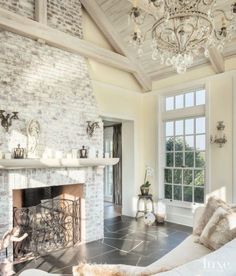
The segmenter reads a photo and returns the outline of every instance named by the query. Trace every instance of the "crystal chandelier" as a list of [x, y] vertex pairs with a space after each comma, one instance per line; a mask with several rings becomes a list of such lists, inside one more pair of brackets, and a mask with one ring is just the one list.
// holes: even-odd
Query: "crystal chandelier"
[[[130, 44], [136, 47], [140, 56], [143, 52], [142, 47], [145, 41], [147, 34], [151, 32], [152, 41], [151, 45], [152, 49], [152, 59], [156, 60], [159, 56], [162, 64], [172, 66], [176, 69], [178, 73], [185, 73], [188, 67], [193, 64], [193, 59], [204, 51], [205, 57], [209, 56], [208, 50], [213, 47], [222, 52], [226, 42], [231, 40], [233, 33], [236, 29], [236, 4], [235, 0], [230, 2], [228, 10], [224, 8], [225, 4], [223, 0], [145, 0], [138, 2], [138, 0], [134, 0], [132, 9], [129, 13], [129, 22], [132, 22], [134, 26], [134, 31], [131, 36]], [[152, 16], [153, 20], [151, 29], [144, 31], [142, 29], [148, 16]]]

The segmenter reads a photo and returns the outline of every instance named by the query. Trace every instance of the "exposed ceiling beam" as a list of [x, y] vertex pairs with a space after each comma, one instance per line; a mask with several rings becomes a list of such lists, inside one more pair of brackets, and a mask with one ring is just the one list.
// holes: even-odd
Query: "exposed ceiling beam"
[[81, 55], [85, 57], [93, 59], [101, 63], [129, 72], [134, 73], [136, 70], [135, 66], [131, 63], [129, 59], [119, 54], [115, 53], [111, 51], [95, 45], [89, 42], [70, 35], [60, 31], [52, 28], [40, 23], [16, 14], [7, 10], [0, 8], [0, 28], [17, 34], [37, 40], [41, 40], [46, 42], [47, 44], [66, 51], [76, 53]]
[[224, 58], [222, 54], [217, 48], [210, 48], [209, 51], [209, 59], [213, 68], [216, 74], [217, 73], [221, 73], [225, 72], [225, 63]]
[[136, 61], [135, 56], [128, 50], [126, 45], [123, 43], [123, 39], [122, 38], [116, 30], [115, 30], [105, 14], [100, 7], [96, 1], [97, 0], [81, 0], [81, 2], [84, 7], [91, 17], [108, 40], [112, 46], [117, 52], [126, 56], [136, 68], [136, 72], [133, 73], [133, 74], [145, 92], [146, 91], [150, 91], [152, 88], [152, 84], [151, 80], [146, 74], [144, 71]]
[[37, 22], [38, 20], [38, 22], [46, 25], [47, 23], [47, 0], [35, 0], [35, 18]]

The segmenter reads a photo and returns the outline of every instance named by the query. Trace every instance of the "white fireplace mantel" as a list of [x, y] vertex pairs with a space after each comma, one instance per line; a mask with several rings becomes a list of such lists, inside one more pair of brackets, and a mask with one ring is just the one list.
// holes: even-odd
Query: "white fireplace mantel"
[[119, 158], [95, 158], [93, 159], [87, 158], [85, 159], [8, 159], [10, 160], [4, 159], [0, 160], [0, 170], [8, 170], [25, 169], [29, 169], [54, 168], [69, 168], [90, 167], [95, 167], [112, 166], [118, 163], [119, 162]]

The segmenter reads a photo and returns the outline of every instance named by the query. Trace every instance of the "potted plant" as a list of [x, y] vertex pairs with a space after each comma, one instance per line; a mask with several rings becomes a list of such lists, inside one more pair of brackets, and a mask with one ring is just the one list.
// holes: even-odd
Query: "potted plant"
[[140, 190], [142, 195], [149, 195], [149, 192], [151, 184], [148, 179], [149, 176], [153, 176], [153, 169], [151, 167], [147, 166], [146, 167], [145, 172], [144, 183], [140, 186]]

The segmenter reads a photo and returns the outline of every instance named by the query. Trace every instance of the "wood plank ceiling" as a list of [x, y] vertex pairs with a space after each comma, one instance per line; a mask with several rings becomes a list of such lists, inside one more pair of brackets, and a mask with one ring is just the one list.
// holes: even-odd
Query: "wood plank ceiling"
[[[100, 10], [106, 18], [106, 19], [110, 24], [111, 29], [120, 39], [120, 43], [122, 46], [123, 50], [121, 54], [125, 54], [131, 61], [135, 60], [136, 64], [138, 63], [140, 69], [140, 73], [145, 75], [145, 79], [155, 80], [164, 78], [174, 74], [176, 74], [173, 68], [165, 65], [161, 65], [159, 60], [154, 61], [152, 58], [151, 39], [151, 35], [147, 36], [143, 49], [144, 49], [144, 53], [140, 58], [137, 54], [136, 50], [129, 46], [130, 35], [132, 32], [132, 25], [128, 25], [128, 13], [132, 6], [131, 1], [125, 0], [82, 0], [82, 3], [86, 2], [92, 7], [92, 2], [100, 8]], [[217, 51], [212, 52], [209, 59], [205, 58], [203, 53], [195, 59], [194, 63], [192, 67], [199, 66], [205, 64], [211, 64], [216, 73], [221, 73], [224, 69], [224, 58], [226, 58], [236, 54], [236, 40], [235, 40], [226, 46], [224, 52], [224, 57]], [[153, 19], [150, 17], [146, 19], [145, 28], [146, 30], [150, 29], [153, 23]], [[225, 6], [230, 1], [227, 0], [223, 2]], [[92, 12], [88, 10], [91, 16], [94, 17]], [[104, 31], [104, 26], [102, 26], [101, 30]], [[99, 21], [104, 21], [101, 17]], [[84, 5], [86, 9], [87, 5]]]

